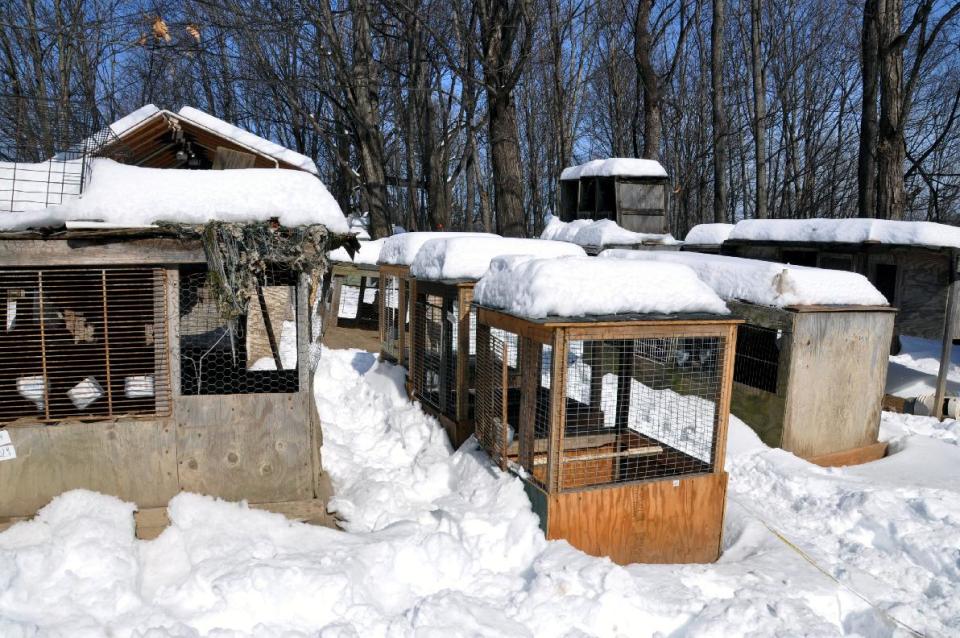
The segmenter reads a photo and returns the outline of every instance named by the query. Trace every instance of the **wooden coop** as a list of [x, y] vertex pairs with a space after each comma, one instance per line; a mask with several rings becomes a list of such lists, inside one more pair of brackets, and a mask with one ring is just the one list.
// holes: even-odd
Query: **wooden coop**
[[767, 445], [780, 447], [812, 462], [826, 466], [858, 464], [884, 457], [886, 444], [877, 441], [887, 372], [887, 359], [896, 310], [886, 306], [799, 306], [780, 308], [728, 301], [731, 310], [745, 321], [738, 330], [731, 411], [749, 425]]
[[332, 328], [341, 327], [374, 330], [379, 330], [380, 291], [379, 276], [379, 268], [375, 265], [342, 261], [331, 261], [325, 313], [327, 323], [326, 327]]
[[476, 313], [472, 306], [474, 287], [487, 270], [492, 258], [538, 254], [542, 257], [586, 256], [582, 248], [566, 242], [532, 239], [489, 237], [454, 237], [447, 239], [435, 239], [424, 244], [411, 267], [413, 291], [410, 302], [412, 315], [410, 384], [412, 396], [443, 424], [454, 447], [459, 447], [474, 431], [476, 348]]
[[207, 281], [205, 254], [199, 243], [151, 236], [147, 229], [143, 238], [128, 230], [122, 240], [110, 237], [111, 231], [61, 231], [55, 238], [30, 238], [30, 232], [0, 238], [0, 292], [5, 300], [0, 345], [6, 362], [0, 376], [0, 421], [16, 450], [16, 458], [0, 463], [0, 517], [30, 516], [63, 491], [84, 487], [137, 503], [140, 508], [162, 507], [182, 490], [259, 503], [320, 502], [320, 512], [330, 491], [320, 465], [320, 428], [312, 398], [309, 365], [309, 277], [276, 270], [263, 279], [246, 315], [231, 322], [223, 321]]
[[476, 431], [479, 442], [496, 463], [519, 474], [548, 539], [564, 539], [589, 554], [606, 555], [619, 564], [635, 562], [674, 563], [715, 561], [720, 553], [727, 480], [724, 461], [737, 320], [719, 315], [619, 315], [607, 317], [525, 319], [480, 305], [478, 309]]
[[[141, 510], [163, 507], [182, 490], [264, 505], [308, 518], [327, 520], [325, 506], [331, 490], [320, 465], [320, 426], [313, 402], [309, 361], [311, 278], [273, 265], [257, 276], [251, 300], [228, 314], [207, 278], [207, 250], [188, 232], [150, 226], [144, 214], [171, 221], [190, 219], [196, 210], [254, 209], [263, 223], [246, 229], [263, 241], [259, 255], [271, 254], [267, 244], [295, 236], [326, 243], [327, 231], [313, 226], [289, 233], [272, 218], [295, 212], [336, 222], [343, 218], [332, 199], [315, 177], [318, 169], [310, 159], [187, 106], [176, 114], [147, 105], [94, 135], [78, 129], [33, 152], [8, 134], [32, 130], [21, 126], [0, 127], [0, 146], [7, 161], [0, 168], [0, 184], [9, 192], [31, 192], [26, 206], [11, 206], [7, 215], [40, 210], [71, 198], [79, 211], [87, 199], [107, 207], [49, 227], [37, 217], [18, 221], [0, 235], [0, 349], [6, 361], [0, 374], [0, 429], [6, 449], [0, 459], [0, 518], [30, 516], [66, 489], [87, 488], [137, 503]], [[63, 148], [79, 149], [80, 157], [67, 154], [66, 167], [82, 167], [82, 172], [51, 171], [59, 180], [34, 181], [21, 162], [52, 156], [47, 165], [61, 160]], [[226, 168], [293, 169], [247, 171], [243, 196], [222, 185], [239, 182]], [[227, 273], [226, 259], [240, 260], [246, 246], [239, 242], [217, 260]], [[277, 188], [288, 190], [281, 209], [274, 194]], [[35, 131], [27, 141], [47, 141]], [[311, 252], [331, 247], [314, 243]], [[141, 171], [137, 166], [171, 170]], [[102, 161], [106, 156], [128, 166]]]
[[610, 220], [627, 230], [642, 233], [662, 234], [667, 232], [668, 195], [670, 190], [670, 179], [661, 165], [653, 160], [618, 158], [611, 158], [603, 160], [594, 160], [585, 164], [564, 169], [560, 181], [560, 219], [566, 223], [577, 219]]
[[780, 447], [820, 465], [845, 465], [870, 461], [884, 456], [886, 446], [877, 440], [887, 372], [887, 359], [896, 310], [884, 303], [883, 295], [861, 275], [723, 256], [691, 253], [656, 254], [621, 251], [604, 252], [602, 258], [679, 263], [695, 270], [744, 322], [738, 329], [731, 411], [753, 428], [767, 445]]

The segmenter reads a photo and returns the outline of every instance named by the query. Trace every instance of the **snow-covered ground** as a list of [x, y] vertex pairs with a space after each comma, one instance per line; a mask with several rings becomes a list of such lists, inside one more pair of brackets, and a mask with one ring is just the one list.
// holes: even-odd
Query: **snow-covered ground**
[[[931, 393], [935, 391], [939, 369], [941, 344], [936, 340], [900, 335], [901, 352], [889, 358], [886, 392], [899, 397], [909, 398]], [[951, 353], [951, 364], [948, 370], [947, 383], [947, 394], [951, 396], [960, 396], [960, 348], [953, 346]]]
[[882, 436], [891, 442], [891, 457], [850, 469], [821, 469], [780, 450], [766, 448], [740, 421], [732, 419], [727, 465], [730, 476], [723, 556], [713, 565], [619, 565], [581, 553], [564, 542], [545, 542], [518, 480], [492, 467], [471, 441], [453, 453], [439, 425], [404, 398], [402, 371], [362, 351], [323, 351], [314, 388], [324, 427], [323, 460], [338, 493], [331, 506], [343, 521], [344, 532], [293, 523], [277, 515], [186, 493], [170, 501], [171, 527], [153, 542], [133, 539], [132, 505], [89, 492], [71, 492], [57, 499], [34, 520], [0, 533], [0, 636], [324, 636], [758, 636], [910, 635], [905, 625], [929, 635], [956, 635], [960, 630], [960, 430], [956, 422], [884, 414]]

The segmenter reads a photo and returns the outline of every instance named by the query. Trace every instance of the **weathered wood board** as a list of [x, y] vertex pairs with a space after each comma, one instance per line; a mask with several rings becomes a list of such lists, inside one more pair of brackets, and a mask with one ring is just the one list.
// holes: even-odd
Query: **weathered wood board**
[[90, 423], [73, 422], [54, 425], [13, 425], [6, 428], [17, 451], [17, 458], [0, 463], [0, 516], [30, 516], [56, 496], [71, 489], [84, 488], [113, 495], [146, 507], [162, 506], [179, 491], [175, 444], [175, 429], [170, 419], [142, 420], [127, 420], [121, 422], [105, 421]]

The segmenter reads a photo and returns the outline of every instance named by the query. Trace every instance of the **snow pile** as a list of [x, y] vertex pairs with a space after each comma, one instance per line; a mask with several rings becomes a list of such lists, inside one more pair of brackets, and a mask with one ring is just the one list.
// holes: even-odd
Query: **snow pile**
[[317, 176], [319, 175], [315, 162], [311, 159], [301, 154], [270, 141], [190, 106], [183, 106], [176, 115], [181, 118], [265, 155], [269, 156]]
[[686, 244], [699, 245], [719, 245], [728, 239], [734, 227], [734, 224], [718, 223], [707, 223], [705, 224], [699, 224], [690, 229], [684, 241]]
[[552, 215], [546, 215], [544, 229], [541, 233], [540, 239], [570, 242], [585, 247], [592, 247], [601, 248], [605, 246], [650, 244], [663, 245], [672, 245], [680, 243], [669, 234], [638, 233], [624, 229], [611, 220], [601, 220], [595, 221], [584, 219], [580, 219], [569, 222], [564, 222]]
[[693, 269], [722, 299], [745, 301], [766, 306], [785, 307], [805, 305], [888, 305], [887, 300], [863, 275], [851, 272], [796, 266], [743, 258], [687, 252], [612, 250], [601, 252], [601, 258], [647, 262], [682, 264]]
[[490, 265], [490, 269], [476, 285], [474, 297], [478, 304], [500, 309], [512, 314], [532, 318], [555, 316], [573, 317], [627, 313], [671, 314], [700, 312], [722, 314], [729, 312], [723, 301], [686, 265], [579, 257], [569, 257], [550, 259], [512, 256], [495, 258]]
[[76, 198], [80, 193], [82, 172], [84, 169], [83, 160], [49, 160], [37, 163], [0, 162], [0, 211], [6, 218], [8, 212], [26, 212], [25, 219], [42, 219], [46, 216], [35, 212]]
[[416, 277], [433, 280], [456, 279], [479, 279], [488, 269], [492, 259], [499, 256], [516, 255], [527, 255], [543, 258], [570, 256], [587, 256], [582, 248], [565, 242], [536, 239], [506, 238], [483, 236], [479, 237], [457, 237], [432, 239], [423, 244], [411, 266], [411, 274]]
[[729, 238], [739, 240], [852, 243], [875, 242], [886, 244], [960, 247], [960, 227], [930, 222], [901, 221], [872, 219], [825, 219], [815, 218], [795, 220], [743, 220], [736, 224]]
[[486, 233], [460, 232], [405, 232], [388, 237], [384, 244], [378, 260], [381, 264], [410, 266], [413, 262], [421, 247], [429, 240], [440, 238], [465, 237], [498, 237], [497, 235]]
[[338, 204], [319, 180], [301, 171], [277, 169], [244, 169], [220, 171], [195, 171], [146, 168], [123, 165], [108, 159], [93, 159], [90, 182], [80, 198], [61, 206], [29, 214], [12, 214], [0, 216], [0, 230], [63, 225], [67, 221], [98, 221], [130, 227], [148, 226], [161, 221], [201, 224], [214, 219], [235, 222], [262, 221], [275, 217], [285, 226], [322, 224], [334, 232], [347, 232], [348, 226]]
[[[360, 351], [323, 351], [314, 389], [324, 429], [323, 459], [338, 496], [335, 506], [350, 533], [291, 522], [279, 515], [192, 494], [180, 494], [168, 505], [172, 526], [152, 542], [133, 539], [132, 504], [84, 491], [69, 492], [53, 502], [34, 519], [0, 533], [0, 636], [237, 637], [244, 636], [506, 636], [533, 637], [667, 635], [671, 636], [908, 635], [899, 621], [926, 635], [956, 635], [960, 629], [960, 487], [955, 480], [960, 454], [958, 423], [884, 413], [881, 435], [890, 441], [892, 456], [864, 466], [827, 470], [765, 445], [739, 420], [731, 418], [727, 455], [729, 481], [722, 558], [714, 565], [619, 565], [581, 553], [562, 541], [545, 542], [518, 479], [499, 470], [470, 442], [452, 454], [438, 423], [403, 397], [403, 371]], [[793, 548], [775, 536], [773, 529], [791, 541]]]
[[344, 247], [340, 247], [328, 253], [328, 257], [331, 261], [370, 265], [376, 265], [385, 240], [385, 238], [369, 241], [360, 241], [360, 250], [351, 258]]
[[545, 219], [545, 225], [539, 239], [573, 242], [578, 232], [587, 226], [591, 225], [594, 221], [587, 219], [579, 219], [568, 222], [561, 221], [559, 217], [548, 214]]
[[[904, 335], [900, 335], [901, 353], [889, 357], [886, 385], [886, 393], [903, 398], [911, 398], [934, 393], [940, 366], [941, 343], [937, 340], [926, 339]], [[951, 354], [951, 360], [948, 370], [946, 392], [948, 396], [960, 396], [960, 348], [953, 346]]]
[[580, 165], [564, 168], [561, 174], [561, 180], [574, 180], [582, 177], [605, 176], [650, 177], [668, 177], [667, 172], [659, 162], [649, 159], [625, 158], [607, 158], [605, 159], [595, 159]]

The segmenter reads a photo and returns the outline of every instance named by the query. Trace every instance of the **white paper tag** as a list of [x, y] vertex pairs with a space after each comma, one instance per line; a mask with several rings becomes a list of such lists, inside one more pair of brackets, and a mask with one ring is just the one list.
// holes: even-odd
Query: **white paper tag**
[[16, 452], [14, 446], [11, 444], [0, 446], [0, 461], [11, 460], [16, 458]]
[[9, 433], [5, 428], [0, 431], [0, 445], [4, 445], [11, 444], [11, 439]]

